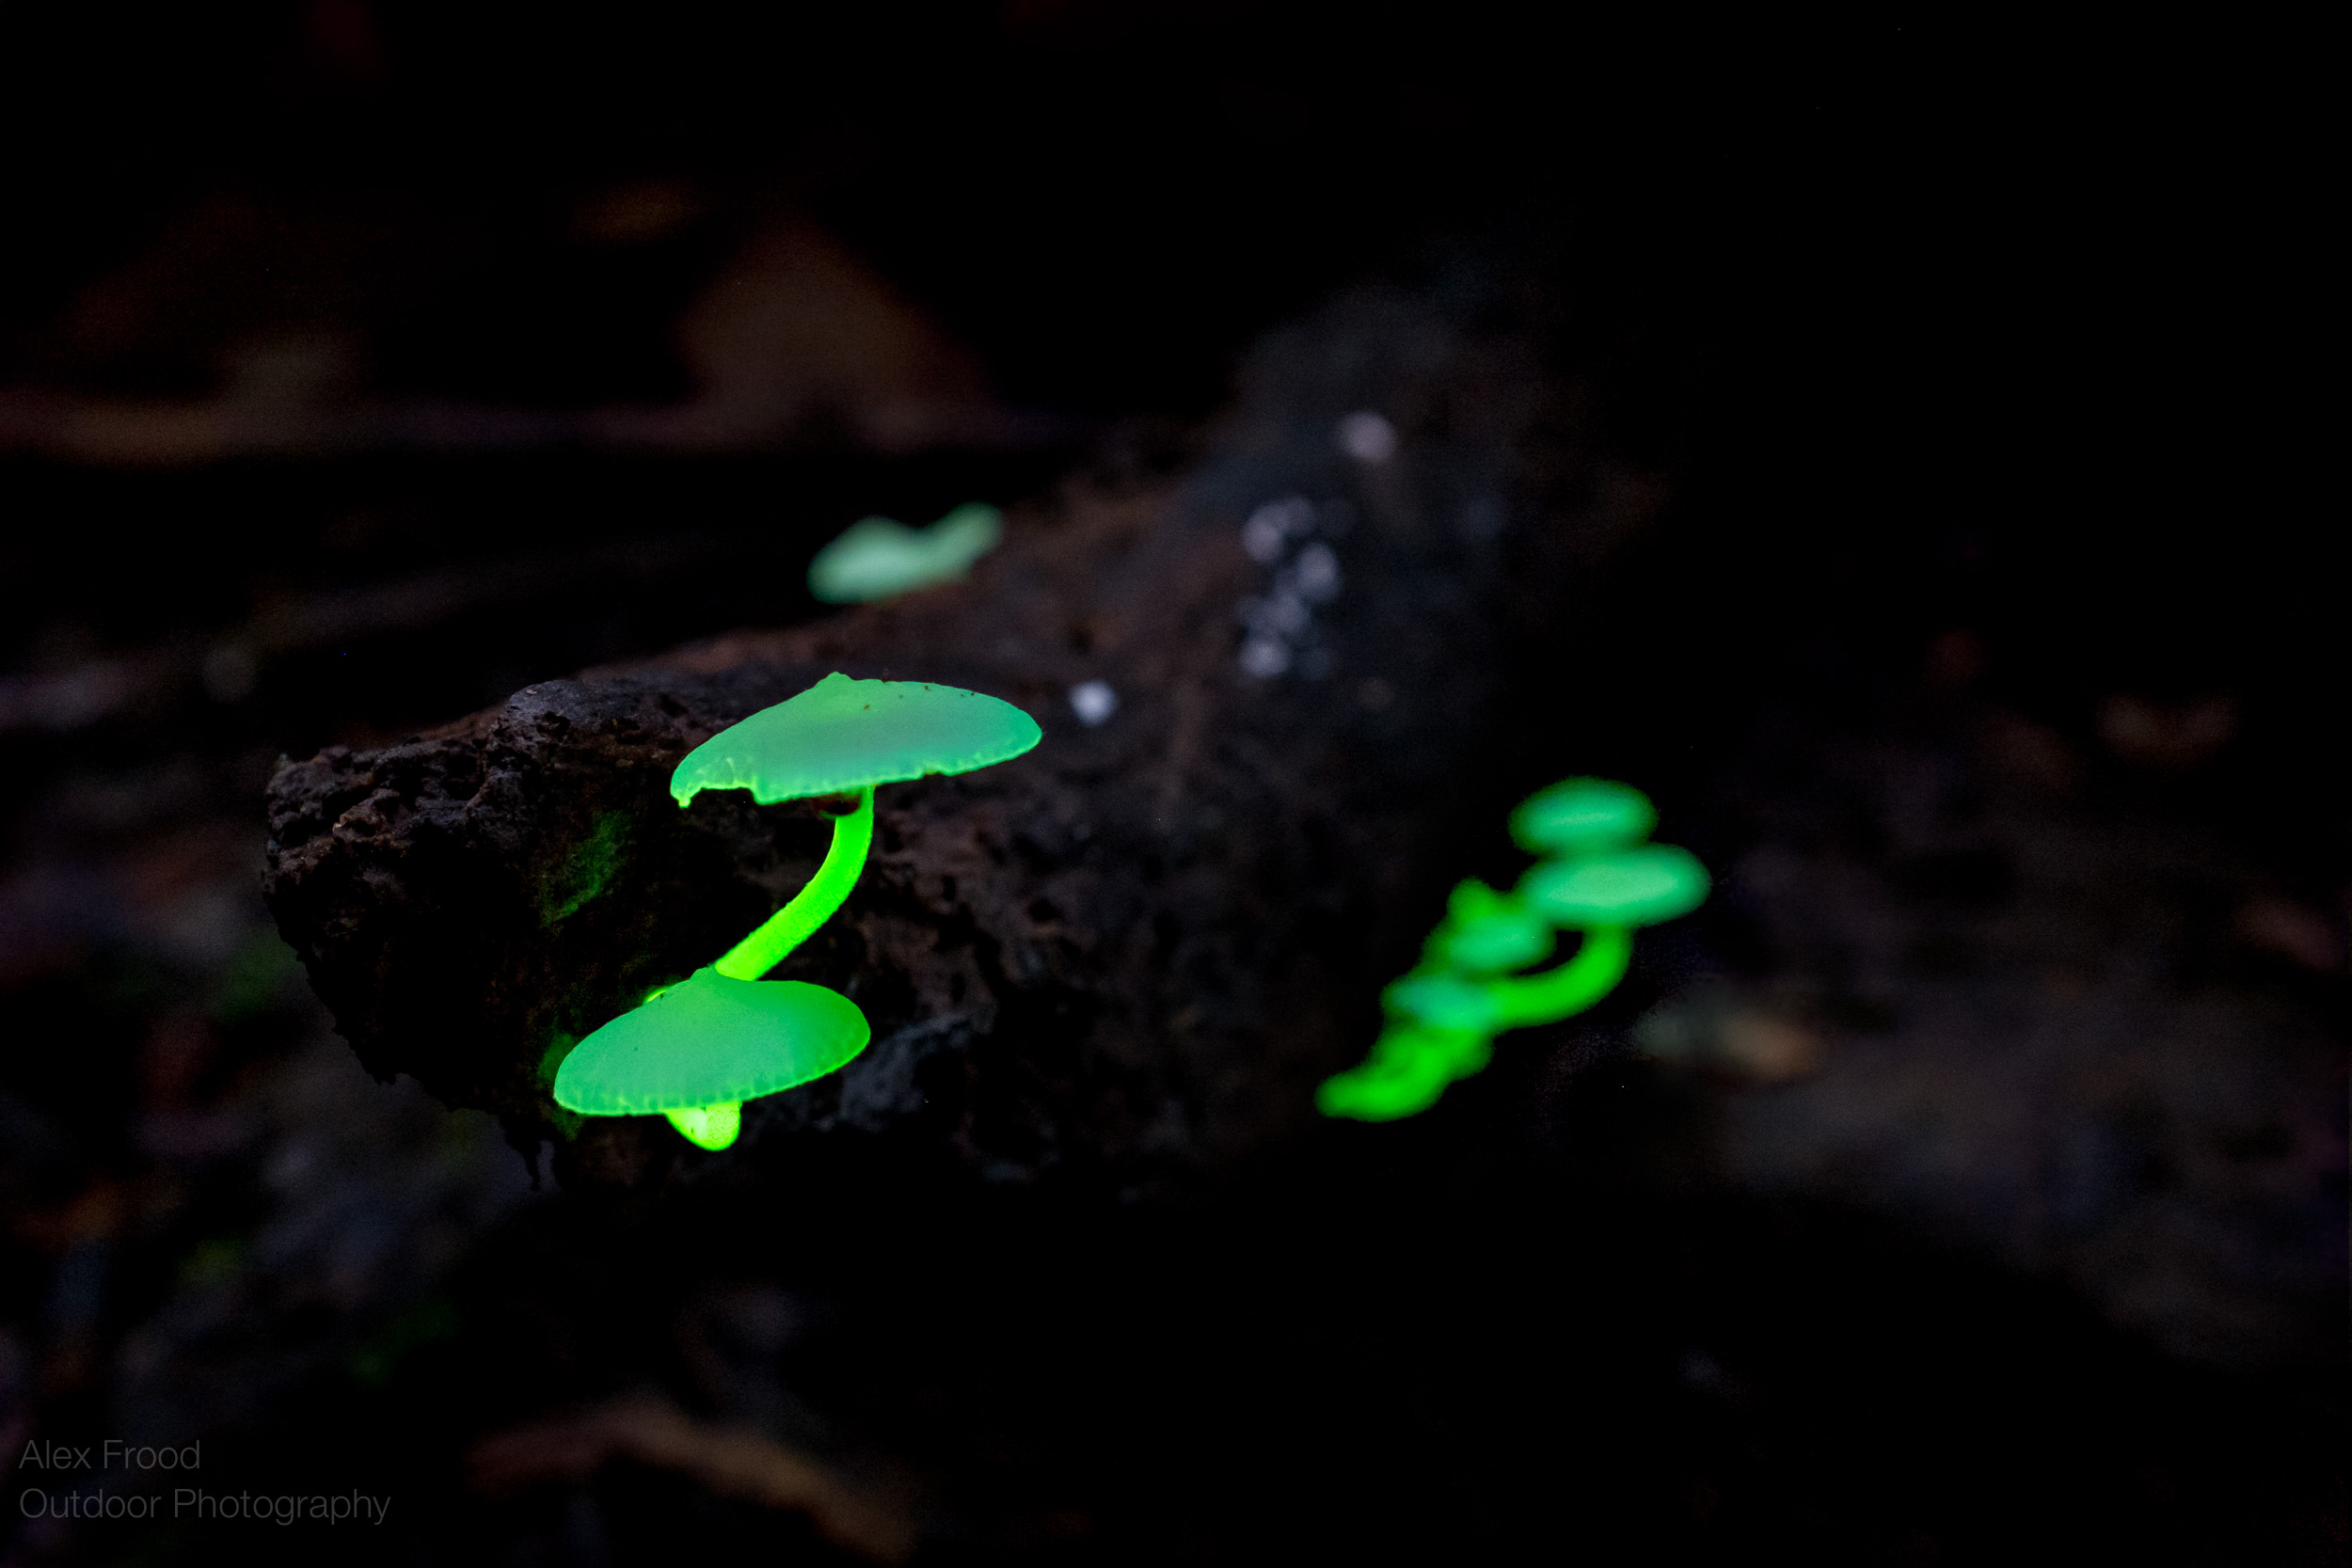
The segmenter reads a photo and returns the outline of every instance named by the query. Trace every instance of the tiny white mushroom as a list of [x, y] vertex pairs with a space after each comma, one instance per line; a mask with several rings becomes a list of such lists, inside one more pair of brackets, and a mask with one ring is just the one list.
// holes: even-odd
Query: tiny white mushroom
[[1249, 518], [1243, 528], [1243, 543], [1246, 553], [1254, 561], [1263, 563], [1269, 563], [1278, 559], [1282, 551], [1283, 542], [1280, 529], [1267, 517], [1263, 508]]
[[1239, 655], [1239, 663], [1246, 673], [1260, 678], [1270, 678], [1281, 674], [1290, 667], [1291, 656], [1288, 647], [1279, 640], [1268, 636], [1253, 636], [1245, 641]]
[[1339, 446], [1347, 455], [1368, 465], [1384, 464], [1393, 456], [1397, 444], [1397, 434], [1392, 424], [1377, 412], [1363, 410], [1348, 414], [1339, 421], [1336, 434]]
[[1072, 688], [1068, 695], [1073, 712], [1084, 726], [1096, 727], [1104, 723], [1116, 712], [1119, 705], [1119, 698], [1108, 683], [1096, 678]]
[[1262, 504], [1252, 512], [1243, 528], [1244, 548], [1253, 561], [1269, 564], [1280, 558], [1289, 536], [1307, 532], [1313, 525], [1316, 508], [1304, 497], [1293, 496]]
[[1340, 568], [1334, 552], [1326, 545], [1317, 543], [1307, 546], [1299, 554], [1295, 564], [1296, 590], [1300, 597], [1311, 603], [1325, 603], [1338, 594], [1341, 585]]

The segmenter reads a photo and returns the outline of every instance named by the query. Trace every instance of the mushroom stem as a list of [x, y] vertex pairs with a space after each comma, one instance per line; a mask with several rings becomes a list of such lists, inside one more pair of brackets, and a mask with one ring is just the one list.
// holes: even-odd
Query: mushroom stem
[[1565, 962], [1538, 974], [1488, 981], [1484, 985], [1497, 1031], [1557, 1021], [1589, 1006], [1614, 987], [1626, 973], [1631, 950], [1631, 928], [1624, 927], [1601, 927], [1586, 929], [1577, 954]]
[[856, 809], [834, 819], [834, 836], [825, 860], [810, 881], [781, 910], [726, 953], [714, 966], [720, 974], [738, 979], [757, 980], [823, 924], [841, 905], [860, 876], [869, 849], [873, 829], [874, 787], [868, 784], [859, 791]]
[[726, 1148], [738, 1138], [740, 1123], [740, 1101], [726, 1101], [700, 1107], [673, 1109], [662, 1113], [679, 1133], [699, 1147], [713, 1151]]

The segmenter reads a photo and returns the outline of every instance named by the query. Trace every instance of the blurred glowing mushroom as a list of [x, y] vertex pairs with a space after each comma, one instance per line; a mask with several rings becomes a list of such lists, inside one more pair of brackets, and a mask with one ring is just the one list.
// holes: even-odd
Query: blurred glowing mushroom
[[[1434, 1104], [1448, 1084], [1486, 1066], [1496, 1033], [1562, 1020], [1594, 1005], [1622, 979], [1630, 959], [1632, 928], [1687, 913], [1704, 900], [1709, 880], [1696, 860], [1679, 848], [1641, 843], [1656, 820], [1650, 801], [1631, 786], [1596, 779], [1570, 779], [1531, 796], [1512, 814], [1512, 831], [1523, 847], [1562, 857], [1538, 863], [1507, 895], [1474, 879], [1456, 884], [1444, 918], [1424, 944], [1422, 964], [1381, 992], [1388, 1023], [1364, 1062], [1322, 1083], [1317, 1106], [1327, 1116], [1380, 1121], [1415, 1114]], [[1554, 927], [1579, 930], [1582, 939], [1567, 960], [1534, 974], [1513, 973], [1551, 954]]]
[[1709, 884], [1706, 870], [1686, 851], [1670, 846], [1642, 845], [1572, 861], [1544, 863], [1531, 869], [1521, 880], [1518, 892], [1529, 907], [1563, 927], [1588, 930], [1655, 924], [1692, 911], [1705, 899]]
[[1512, 814], [1510, 825], [1513, 839], [1533, 853], [1571, 857], [1598, 848], [1640, 843], [1655, 825], [1656, 812], [1643, 793], [1623, 784], [1592, 778], [1572, 778], [1548, 787], [1522, 802]]
[[869, 602], [962, 578], [975, 562], [995, 546], [1002, 537], [1001, 513], [993, 506], [975, 503], [958, 508], [926, 529], [916, 531], [887, 517], [872, 516], [858, 521], [818, 551], [811, 562], [808, 578], [812, 594], [826, 603]]
[[1513, 898], [1474, 879], [1461, 881], [1450, 895], [1446, 916], [1424, 944], [1424, 960], [1457, 972], [1471, 974], [1503, 974], [1541, 960], [1550, 954], [1556, 942], [1550, 924]]

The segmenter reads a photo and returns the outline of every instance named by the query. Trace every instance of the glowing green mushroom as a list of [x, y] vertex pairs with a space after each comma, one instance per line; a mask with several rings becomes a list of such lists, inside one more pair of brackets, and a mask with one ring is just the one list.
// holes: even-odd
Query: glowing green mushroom
[[1668, 846], [1645, 845], [1578, 860], [1539, 864], [1523, 876], [1518, 892], [1527, 906], [1565, 927], [1586, 929], [1652, 925], [1691, 911], [1703, 902], [1709, 885], [1707, 872], [1689, 852]]
[[836, 816], [832, 845], [817, 874], [787, 905], [717, 961], [723, 975], [754, 980], [779, 962], [838, 909], [861, 872], [872, 837], [874, 787], [880, 784], [969, 771], [1016, 757], [1038, 744], [1042, 733], [1031, 716], [997, 699], [960, 689], [925, 683], [856, 680], [835, 672], [801, 694], [743, 720], [690, 752], [674, 773], [670, 791], [683, 807], [703, 788], [746, 788], [762, 804], [810, 797], [827, 800]]
[[1592, 778], [1574, 778], [1547, 787], [1515, 808], [1510, 820], [1511, 835], [1522, 847], [1538, 854], [1571, 856], [1643, 841], [1655, 825], [1656, 812], [1645, 795], [1625, 784]]
[[1550, 924], [1516, 900], [1473, 879], [1459, 882], [1450, 896], [1447, 914], [1424, 944], [1424, 964], [1471, 974], [1502, 974], [1545, 958], [1552, 951], [1555, 940]]
[[[1325, 1115], [1379, 1121], [1415, 1114], [1434, 1104], [1448, 1084], [1486, 1067], [1495, 1034], [1560, 1020], [1593, 1006], [1622, 979], [1630, 961], [1632, 928], [1686, 914], [1706, 897], [1708, 874], [1686, 850], [1640, 843], [1655, 823], [1655, 811], [1642, 792], [1610, 781], [1572, 778], [1531, 796], [1512, 814], [1512, 834], [1526, 847], [1559, 858], [1538, 863], [1507, 895], [1473, 879], [1458, 883], [1416, 970], [1383, 990], [1381, 1001], [1389, 1022], [1364, 1063], [1326, 1080], [1316, 1094]], [[1581, 932], [1579, 947], [1565, 961], [1535, 974], [1512, 974], [1550, 955], [1554, 927]]]
[[812, 594], [822, 602], [840, 604], [872, 601], [961, 578], [976, 561], [996, 546], [1002, 535], [1001, 515], [995, 507], [975, 503], [959, 507], [924, 530], [914, 530], [888, 517], [873, 516], [859, 520], [818, 552], [809, 568], [808, 579]]
[[1557, 1021], [1592, 1005], [1614, 987], [1624, 974], [1630, 956], [1630, 933], [1620, 927], [1590, 930], [1576, 955], [1566, 962], [1534, 975], [1471, 979], [1453, 974], [1417, 971], [1383, 990], [1384, 1005], [1391, 1013], [1440, 1027], [1475, 1030], [1488, 1033]]
[[554, 1092], [559, 1102], [585, 1116], [663, 1115], [690, 1140], [711, 1150], [727, 1147], [738, 1135], [741, 1101], [798, 1085], [838, 1069], [862, 1051], [869, 1039], [869, 1024], [854, 1003], [827, 988], [801, 982], [762, 982], [731, 978], [707, 967], [595, 1032], [570, 1053], [558, 1069]]
[[1430, 1027], [1450, 1032], [1493, 1035], [1501, 1025], [1486, 984], [1450, 974], [1417, 971], [1383, 989], [1383, 1006], [1391, 1013]]
[[1453, 1030], [1404, 1023], [1385, 1030], [1364, 1064], [1326, 1080], [1317, 1092], [1317, 1106], [1325, 1115], [1366, 1120], [1387, 1120], [1416, 1114], [1432, 1106], [1451, 1082], [1482, 1069], [1491, 1058], [1490, 1035], [1473, 1030]]
[[993, 697], [936, 684], [853, 679], [835, 672], [809, 689], [720, 733], [688, 754], [672, 776], [671, 793], [683, 808], [703, 789], [745, 788], [759, 804], [812, 798], [835, 819], [828, 854], [816, 874], [787, 904], [707, 968], [589, 1035], [564, 1060], [553, 1085], [556, 1102], [583, 1115], [664, 1114], [690, 1139], [708, 1148], [725, 1148], [735, 1138], [741, 1102], [834, 1071], [865, 1047], [868, 1029], [853, 1003], [821, 987], [759, 979], [834, 913], [858, 879], [871, 844], [875, 788], [882, 784], [967, 771], [1019, 756], [1039, 743], [1042, 734], [1029, 715]]

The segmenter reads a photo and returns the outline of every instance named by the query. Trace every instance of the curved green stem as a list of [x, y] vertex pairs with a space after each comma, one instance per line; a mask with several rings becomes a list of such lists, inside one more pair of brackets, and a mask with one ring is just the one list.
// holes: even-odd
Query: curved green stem
[[858, 879], [869, 849], [873, 827], [874, 789], [870, 784], [860, 791], [856, 810], [835, 819], [830, 850], [814, 878], [781, 910], [721, 958], [714, 966], [720, 974], [736, 979], [755, 980], [771, 969], [827, 920], [837, 910]]
[[1538, 974], [1488, 981], [1485, 987], [1496, 1031], [1557, 1021], [1589, 1006], [1617, 985], [1628, 968], [1632, 943], [1630, 927], [1603, 927], [1585, 929], [1580, 950], [1566, 962]]

